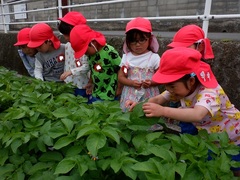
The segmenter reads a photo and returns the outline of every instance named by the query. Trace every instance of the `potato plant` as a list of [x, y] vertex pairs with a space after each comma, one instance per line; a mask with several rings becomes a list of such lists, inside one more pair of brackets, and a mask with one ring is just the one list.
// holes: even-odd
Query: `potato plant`
[[[240, 166], [238, 162], [232, 161], [230, 156], [239, 153], [239, 147], [228, 143], [228, 137], [226, 133], [208, 135], [207, 131], [200, 131], [198, 135], [194, 136], [186, 134], [173, 134], [168, 131], [162, 118], [146, 118], [141, 109], [141, 103], [132, 112], [122, 113], [117, 102], [97, 102], [88, 106], [85, 98], [73, 96], [73, 86], [66, 84], [46, 82], [19, 75], [15, 72], [0, 67], [0, 179], [22, 180], [26, 179], [35, 180], [41, 179], [56, 180], [85, 180], [102, 179], [106, 180], [129, 179], [149, 180], [164, 179], [170, 180], [179, 179], [190, 180], [213, 179], [235, 179], [230, 167]], [[163, 126], [163, 130], [151, 131], [150, 127], [157, 123]]]

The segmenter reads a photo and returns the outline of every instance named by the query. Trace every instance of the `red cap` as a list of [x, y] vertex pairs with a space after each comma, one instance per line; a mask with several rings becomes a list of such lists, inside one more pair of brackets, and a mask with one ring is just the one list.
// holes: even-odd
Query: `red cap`
[[88, 25], [84, 24], [81, 24], [76, 26], [71, 30], [70, 35], [70, 42], [72, 47], [75, 52], [74, 54], [75, 58], [79, 58], [83, 56], [86, 52], [89, 44], [91, 41], [95, 40], [102, 46], [104, 46], [106, 44], [106, 40], [104, 36], [104, 35], [99, 32], [92, 30]]
[[169, 44], [167, 46], [172, 48], [179, 47], [188, 47], [198, 42], [203, 42], [205, 48], [203, 53], [202, 58], [207, 59], [213, 59], [214, 57], [213, 51], [211, 46], [210, 41], [208, 38], [205, 38], [205, 35], [203, 30], [199, 26], [192, 24], [191, 25], [187, 25], [183, 27], [177, 31], [173, 38], [173, 41]]
[[35, 24], [31, 29], [29, 37], [30, 37], [30, 42], [28, 43], [28, 47], [32, 48], [36, 48], [42, 45], [45, 41], [50, 40], [51, 40], [55, 49], [58, 49], [60, 46], [60, 41], [54, 34], [52, 29], [48, 24], [44, 23], [37, 23], [39, 24]]
[[[152, 33], [152, 29], [151, 22], [147, 19], [140, 17], [138, 17], [134, 19], [127, 23], [126, 28], [125, 34], [131, 30], [136, 29], [141, 31], [144, 32]], [[150, 46], [153, 52], [157, 53], [159, 48], [159, 44], [155, 36], [152, 34], [151, 42]], [[124, 53], [128, 53], [129, 51], [125, 40], [123, 47], [123, 49]]]
[[151, 22], [147, 19], [140, 17], [138, 17], [134, 19], [127, 23], [126, 28], [125, 34], [126, 33], [131, 30], [133, 29], [137, 29], [144, 32], [152, 32], [152, 29]]
[[13, 45], [16, 46], [25, 45], [29, 43], [30, 39], [29, 37], [29, 33], [31, 29], [32, 28], [25, 28], [21, 29], [18, 33], [17, 38], [17, 42]]
[[68, 12], [64, 17], [60, 18], [57, 19], [73, 26], [75, 26], [81, 24], [86, 24], [87, 20], [86, 19], [80, 12], [73, 11], [69, 12]]
[[162, 56], [160, 62], [160, 66], [157, 72], [153, 75], [152, 79], [156, 82], [161, 84], [165, 84], [173, 82], [180, 79], [181, 78], [185, 75], [190, 74], [195, 74], [199, 80], [202, 85], [208, 88], [216, 88], [218, 84], [218, 83], [214, 75], [211, 70], [210, 66], [206, 63], [202, 61], [201, 60], [201, 56], [202, 56], [200, 52], [190, 48], [180, 47], [176, 48], [175, 48], [165, 51]]

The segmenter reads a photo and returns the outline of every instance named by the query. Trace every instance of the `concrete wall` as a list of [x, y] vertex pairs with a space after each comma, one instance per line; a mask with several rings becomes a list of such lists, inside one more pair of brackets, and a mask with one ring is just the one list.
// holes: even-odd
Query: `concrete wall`
[[[98, 5], [85, 6], [69, 9], [71, 10], [78, 11], [82, 12], [84, 16], [88, 19], [115, 18], [125, 18], [141, 16], [146, 17], [171, 16], [196, 15], [203, 14], [205, 5], [205, 0], [139, 0], [132, 2], [123, 2], [110, 4]], [[240, 14], [240, 0], [213, 0], [212, 3], [211, 14]], [[233, 19], [226, 19], [210, 20], [209, 31], [222, 32], [222, 31], [233, 32], [240, 32], [240, 18], [235, 18]], [[55, 20], [59, 17], [57, 8], [49, 11], [35, 12], [27, 13], [27, 19], [16, 20], [12, 14], [10, 18], [12, 22], [37, 21]], [[154, 30], [172, 30], [177, 31], [186, 21], [177, 20], [175, 21], [163, 20], [161, 21], [152, 21]], [[91, 22], [90, 25], [94, 28], [98, 30], [123, 30], [125, 27], [125, 23], [121, 22], [106, 22], [97, 23]], [[57, 6], [57, 0], [53, 1], [45, 0], [39, 0], [37, 1], [34, 0], [26, 2], [27, 10], [33, 10], [53, 7]], [[78, 4], [89, 4], [99, 2], [95, 0], [71, 0], [71, 4], [75, 5]], [[11, 25], [9, 30], [18, 30], [26, 26], [31, 26], [32, 24], [27, 25], [23, 24], [21, 25]], [[186, 23], [197, 23], [202, 24], [202, 20], [192, 20], [189, 22]], [[14, 12], [14, 6], [13, 5], [9, 6], [9, 12]], [[56, 24], [52, 23], [53, 28], [56, 28]]]
[[[211, 64], [213, 71], [220, 84], [228, 95], [233, 104], [240, 110], [240, 64], [239, 66], [240, 60], [240, 55], [239, 51], [240, 47], [240, 41], [233, 41], [213, 40], [212, 43], [213, 50], [215, 55], [215, 59], [209, 63]], [[17, 53], [17, 48], [12, 45], [16, 42], [16, 33], [10, 33], [8, 34], [0, 33], [0, 40], [1, 44], [0, 53], [0, 66], [4, 66], [11, 70], [14, 70], [23, 75], [28, 75], [22, 63], [20, 58]], [[122, 46], [124, 37], [118, 36], [119, 37], [108, 36], [107, 39], [108, 43], [114, 46], [121, 56], [122, 54]], [[172, 39], [165, 39], [161, 38], [157, 40], [159, 40], [160, 48], [159, 52], [158, 52], [160, 56], [166, 50], [166, 46]], [[62, 42], [63, 42], [63, 38], [60, 38]]]

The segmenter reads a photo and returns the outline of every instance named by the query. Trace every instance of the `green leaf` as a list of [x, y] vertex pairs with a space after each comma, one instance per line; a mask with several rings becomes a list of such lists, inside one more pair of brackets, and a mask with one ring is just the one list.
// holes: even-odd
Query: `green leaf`
[[198, 140], [197, 136], [195, 136], [188, 134], [182, 134], [180, 135], [181, 137], [183, 142], [192, 147], [197, 147], [198, 146], [199, 138]]
[[179, 162], [175, 164], [177, 165], [173, 166], [176, 168], [174, 168], [175, 170], [181, 177], [182, 179], [184, 176], [187, 168], [187, 164], [185, 163]]
[[171, 151], [167, 149], [163, 148], [159, 146], [150, 146], [148, 150], [156, 156], [161, 158], [167, 161], [168, 162], [176, 161], [176, 155]]
[[69, 172], [74, 168], [76, 164], [76, 160], [75, 160], [71, 158], [66, 158], [64, 159], [58, 164], [54, 173], [55, 174], [65, 174]]
[[69, 136], [64, 136], [66, 137], [63, 137], [57, 140], [57, 142], [55, 143], [53, 147], [55, 148], [53, 149], [60, 149], [64, 147], [65, 147], [71, 143], [75, 140], [73, 137]]
[[96, 157], [99, 149], [105, 146], [106, 142], [106, 140], [107, 140], [105, 135], [97, 133], [96, 133], [89, 135], [87, 139], [86, 144], [88, 150], [92, 156]]
[[11, 144], [11, 148], [14, 154], [15, 153], [16, 153], [18, 148], [22, 145], [22, 140], [20, 139], [14, 139]]
[[62, 108], [59, 108], [52, 112], [52, 113], [56, 118], [60, 118], [67, 117], [72, 114], [70, 110], [69, 112], [69, 109], [64, 107], [60, 107]]
[[163, 132], [153, 132], [155, 133], [150, 133], [146, 135], [146, 139], [148, 143], [149, 143], [155, 140], [155, 139], [159, 139], [160, 137], [161, 135], [162, 137]]
[[80, 127], [79, 130], [79, 131], [76, 138], [77, 139], [81, 138], [83, 136], [98, 132], [101, 130], [96, 126], [92, 125], [84, 125]]
[[137, 178], [137, 172], [135, 172], [132, 168], [133, 165], [131, 164], [123, 164], [125, 165], [121, 167], [122, 170], [125, 174], [127, 176], [134, 180]]
[[143, 113], [142, 105], [146, 102], [141, 102], [137, 104], [134, 108], [131, 115], [133, 117], [141, 117], [145, 116], [144, 111]]
[[72, 120], [68, 119], [61, 119], [62, 122], [66, 128], [68, 133], [70, 133], [72, 131], [74, 124]]
[[57, 161], [58, 162], [62, 160], [63, 158], [62, 154], [59, 152], [47, 152], [43, 154], [39, 159], [40, 161], [45, 162]]
[[118, 159], [115, 158], [115, 159], [111, 161], [110, 166], [113, 170], [115, 174], [116, 173], [119, 172], [120, 168], [121, 170], [122, 165], [122, 161], [118, 161], [120, 160]]
[[133, 170], [138, 171], [152, 173], [157, 173], [158, 171], [156, 168], [156, 167], [153, 162], [147, 161], [143, 162], [139, 162], [133, 165], [132, 168]]
[[1, 148], [0, 151], [1, 156], [0, 157], [0, 166], [3, 166], [8, 158], [9, 158], [8, 155], [8, 149], [4, 148]]
[[42, 170], [47, 169], [52, 167], [52, 164], [51, 163], [39, 162], [37, 163], [31, 167], [31, 168], [28, 172], [28, 174], [32, 175], [37, 172]]
[[68, 134], [64, 127], [62, 126], [55, 126], [57, 127], [52, 127], [49, 131], [48, 133], [50, 137], [53, 137], [51, 138], [55, 139], [61, 136], [66, 135]]
[[106, 136], [111, 138], [112, 139], [118, 144], [120, 143], [120, 138], [117, 132], [117, 129], [112, 127], [105, 127], [102, 129], [102, 133]]
[[89, 169], [87, 164], [82, 162], [77, 162], [78, 168], [78, 169], [80, 176], [83, 176], [85, 172]]
[[5, 175], [7, 173], [9, 173], [14, 172], [15, 168], [16, 167], [12, 164], [7, 164], [3, 166], [0, 166], [0, 177], [4, 177], [2, 176]]

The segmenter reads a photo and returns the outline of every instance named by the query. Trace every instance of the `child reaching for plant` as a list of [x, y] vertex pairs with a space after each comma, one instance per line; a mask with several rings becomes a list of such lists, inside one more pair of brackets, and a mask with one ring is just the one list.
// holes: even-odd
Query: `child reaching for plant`
[[[205, 34], [203, 30], [198, 26], [194, 24], [190, 24], [185, 26], [184, 26], [177, 31], [173, 38], [173, 40], [169, 45], [168, 43], [167, 47], [172, 48], [181, 47], [185, 47], [194, 49], [198, 51], [202, 54], [201, 60], [212, 60], [214, 57], [213, 51], [210, 42], [209, 38], [205, 38]], [[181, 128], [181, 133], [186, 133], [196, 135], [198, 132], [197, 128], [191, 123], [189, 122], [179, 122], [179, 124], [178, 124]], [[180, 102], [178, 101], [176, 102], [170, 102], [170, 107], [178, 107], [180, 106]]]
[[151, 80], [153, 75], [159, 67], [160, 57], [157, 53], [159, 46], [158, 42], [156, 38], [152, 33], [152, 27], [150, 21], [142, 17], [138, 17], [127, 23], [126, 30], [126, 38], [123, 46], [123, 50], [125, 54], [123, 54], [122, 60], [120, 65], [121, 69], [118, 74], [118, 81], [124, 85], [121, 96], [120, 102], [120, 106], [123, 112], [127, 111], [125, 104], [127, 100], [131, 100], [137, 102], [142, 101], [148, 98], [153, 97], [159, 94], [159, 89], [156, 83]]
[[[240, 143], [240, 114], [239, 110], [235, 108], [222, 88], [218, 83], [208, 64], [200, 60], [202, 56], [197, 50], [181, 47], [172, 49], [166, 51], [162, 56], [159, 70], [153, 75], [153, 81], [165, 85], [166, 91], [159, 95], [148, 100], [148, 102], [144, 103], [142, 107], [146, 117], [164, 117], [173, 119], [184, 122], [191, 122], [199, 129], [205, 129], [210, 133], [219, 133], [224, 131], [228, 133], [230, 142], [239, 145]], [[170, 101], [172, 98], [178, 99], [181, 103], [181, 108], [174, 108], [162, 106], [166, 101]], [[128, 102], [132, 110], [136, 103]], [[236, 169], [235, 175], [239, 174], [239, 169]], [[240, 161], [239, 154], [236, 159]]]
[[67, 83], [72, 83], [72, 84], [77, 87], [74, 89], [75, 95], [80, 95], [84, 97], [89, 98], [89, 95], [87, 95], [86, 90], [86, 86], [89, 80], [88, 74], [89, 70], [89, 68], [88, 59], [86, 55], [84, 55], [78, 59], [76, 61], [74, 57], [74, 52], [69, 41], [69, 39], [70, 33], [73, 27], [79, 24], [86, 24], [86, 19], [81, 13], [74, 11], [72, 11], [67, 13], [64, 17], [60, 18], [59, 17], [60, 22], [58, 25], [58, 29], [63, 35], [66, 41], [68, 41], [65, 45], [65, 61], [64, 72], [60, 77], [60, 79], [65, 81]]
[[52, 29], [48, 24], [44, 23], [39, 23], [34, 25], [31, 29], [29, 34], [30, 40], [27, 46], [31, 48], [36, 48], [38, 52], [36, 55], [34, 74], [36, 79], [40, 79], [44, 81], [64, 82], [60, 79], [60, 75], [62, 74], [64, 70], [65, 52], [65, 48], [64, 44], [61, 44], [60, 40], [55, 36]]
[[117, 74], [119, 70], [119, 66], [121, 59], [117, 51], [111, 45], [107, 44], [104, 35], [99, 32], [93, 30], [85, 24], [75, 26], [70, 33], [70, 42], [72, 47], [75, 52], [75, 58], [77, 59], [83, 56], [84, 54], [88, 56], [89, 60], [88, 59], [91, 73], [91, 77], [89, 83], [86, 87], [86, 89], [93, 85], [92, 97], [89, 99], [89, 103], [96, 101], [108, 100], [111, 101], [116, 99], [118, 95], [118, 88], [121, 88], [118, 83], [117, 78]]

